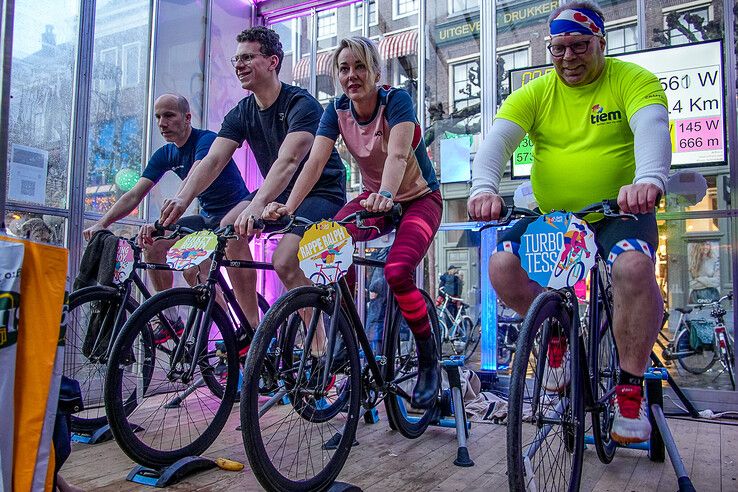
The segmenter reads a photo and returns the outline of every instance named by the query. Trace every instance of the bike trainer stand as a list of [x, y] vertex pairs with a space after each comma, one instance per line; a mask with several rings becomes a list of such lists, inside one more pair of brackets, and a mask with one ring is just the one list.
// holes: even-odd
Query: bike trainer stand
[[96, 444], [108, 441], [113, 439], [112, 433], [108, 424], [106, 424], [90, 433], [71, 432], [71, 441], [74, 442], [86, 444]]
[[[470, 458], [467, 446], [467, 441], [471, 424], [467, 419], [461, 389], [460, 367], [464, 366], [464, 356], [453, 356], [448, 359], [440, 361], [441, 367], [447, 374], [450, 390], [444, 390], [440, 404], [440, 417], [429, 425], [455, 429], [458, 443], [457, 456], [453, 463], [457, 466], [466, 467], [474, 466], [474, 462]], [[419, 418], [405, 415], [408, 420], [417, 422]]]
[[[695, 490], [685, 468], [663, 412], [663, 396], [662, 381], [666, 381], [672, 386], [683, 401], [689, 402], [673, 381], [666, 367], [650, 367], [644, 375], [645, 383], [645, 393], [649, 411], [649, 421], [652, 428], [650, 440], [646, 442], [618, 446], [633, 449], [639, 449], [647, 452], [650, 460], [656, 462], [664, 462], [665, 456], [665, 450], [668, 454], [678, 480], [679, 492], [694, 492]], [[585, 438], [585, 444], [594, 444], [594, 438], [588, 434]], [[690, 402], [688, 409], [696, 411]]]
[[215, 461], [198, 456], [189, 456], [181, 459], [169, 466], [159, 469], [153, 469], [139, 465], [137, 466], [127, 475], [126, 480], [139, 484], [161, 488], [175, 484], [179, 482], [190, 475], [217, 467]]

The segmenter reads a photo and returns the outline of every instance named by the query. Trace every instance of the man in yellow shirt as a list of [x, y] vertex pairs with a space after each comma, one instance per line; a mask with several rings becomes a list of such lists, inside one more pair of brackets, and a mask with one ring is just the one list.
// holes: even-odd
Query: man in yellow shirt
[[[639, 220], [604, 219], [593, 224], [601, 251], [611, 269], [614, 294], [614, 334], [620, 358], [620, 368], [616, 388], [612, 437], [621, 443], [640, 442], [649, 439], [650, 431], [642, 385], [651, 350], [661, 324], [663, 303], [654, 273], [654, 262], [658, 239], [654, 210], [658, 196], [664, 192], [671, 160], [671, 149], [666, 96], [657, 78], [642, 67], [605, 56], [605, 31], [602, 11], [592, 2], [567, 2], [554, 11], [549, 18], [551, 33], [549, 49], [555, 69], [514, 92], [506, 99], [474, 160], [472, 188], [467, 209], [472, 219], [488, 221], [498, 219], [503, 201], [497, 187], [505, 164], [527, 132], [535, 145], [531, 181], [534, 195], [542, 211], [560, 210], [575, 211], [598, 201], [616, 198], [622, 212], [635, 214]], [[520, 239], [530, 221], [521, 221], [500, 236], [497, 251], [490, 260], [489, 274], [493, 285], [500, 298], [519, 313], [524, 313], [543, 288], [528, 278], [517, 255]], [[562, 389], [569, 383], [568, 350], [564, 337], [551, 337], [542, 385], [548, 390]]]

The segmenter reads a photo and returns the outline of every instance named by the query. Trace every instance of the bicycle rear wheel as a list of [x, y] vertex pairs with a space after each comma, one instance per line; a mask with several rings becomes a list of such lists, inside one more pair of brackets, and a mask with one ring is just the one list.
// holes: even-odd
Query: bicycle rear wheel
[[714, 365], [718, 357], [716, 357], [715, 347], [701, 347], [694, 349], [690, 342], [690, 331], [687, 329], [682, 329], [676, 336], [674, 342], [674, 352], [671, 357], [676, 358], [682, 368], [695, 375], [704, 373]]
[[[79, 382], [85, 409], [71, 416], [71, 431], [85, 433], [92, 432], [107, 424], [103, 395], [103, 388], [107, 370], [108, 352], [111, 336], [117, 335], [120, 327], [136, 308], [138, 304], [131, 298], [126, 299], [121, 325], [114, 328], [115, 318], [121, 306], [122, 298], [117, 289], [104, 286], [95, 286], [75, 291], [69, 295], [69, 312], [67, 316], [67, 331], [64, 355], [63, 374]], [[136, 405], [136, 394], [134, 386], [128, 394], [122, 396], [126, 404], [126, 408], [133, 409]], [[149, 350], [154, 350], [150, 345]]]
[[[390, 329], [384, 342], [384, 354], [386, 358], [386, 381], [397, 387], [397, 395], [388, 394], [384, 400], [390, 427], [397, 430], [404, 436], [411, 439], [421, 436], [437, 415], [438, 406], [420, 411], [413, 410], [410, 403], [413, 389], [417, 379], [418, 363], [414, 337], [407, 327], [403, 330], [402, 316], [398, 309], [395, 314], [394, 322]], [[437, 347], [440, 347], [439, 325], [433, 302], [428, 294], [421, 290], [426, 302], [432, 336], [436, 341]]]
[[[146, 302], [135, 312], [124, 326], [112, 350], [106, 380], [105, 399], [112, 432], [122, 450], [134, 461], [150, 467], [166, 466], [184, 457], [202, 454], [214, 441], [230, 416], [236, 394], [239, 372], [238, 356], [233, 328], [225, 312], [217, 303], [213, 304], [210, 323], [203, 320], [207, 300], [198, 292], [187, 288], [162, 291]], [[177, 335], [158, 346], [155, 355], [144, 354], [131, 361], [126, 354], [138, 354], [140, 341], [150, 337], [149, 322], [162, 317], [181, 320], [184, 328], [181, 337]], [[142, 385], [137, 373], [126, 369], [137, 361], [144, 364], [150, 382], [141, 389], [139, 407], [128, 413], [121, 397], [126, 388]], [[198, 333], [204, 343], [199, 353], [195, 354], [195, 341]], [[191, 380], [184, 377], [193, 365], [195, 369]], [[182, 357], [176, 355], [178, 346]]]
[[[524, 321], [518, 341], [511, 377], [510, 395], [508, 404], [507, 455], [509, 486], [511, 490], [562, 490], [575, 491], [579, 489], [582, 469], [584, 434], [584, 410], [582, 374], [579, 365], [578, 319], [573, 322], [560, 292], [551, 291], [540, 294], [534, 301]], [[545, 363], [554, 354], [549, 342], [553, 336], [566, 337], [570, 364], [570, 383], [565, 385], [561, 378], [549, 380], [548, 384], [557, 382], [563, 388], [557, 392], [544, 390]], [[537, 344], [539, 357], [533, 356], [533, 349]], [[566, 364], [564, 355], [562, 367]]]
[[476, 324], [472, 322], [471, 318], [466, 317], [462, 319], [462, 323], [466, 336], [466, 340], [464, 352], [464, 360], [465, 362], [469, 361], [475, 352], [479, 344], [481, 337], [481, 321]]
[[[284, 491], [324, 490], [334, 481], [345, 463], [353, 443], [360, 414], [361, 368], [354, 334], [343, 316], [335, 323], [336, 337], [333, 362], [329, 371], [325, 375], [326, 359], [324, 353], [312, 354], [307, 345], [320, 319], [328, 331], [335, 301], [329, 288], [310, 286], [291, 290], [274, 304], [262, 322], [247, 355], [240, 409], [241, 425], [246, 454], [254, 474], [265, 489]], [[273, 395], [259, 395], [259, 387], [269, 361], [275, 366], [279, 390]], [[306, 331], [300, 313], [304, 314], [308, 327]], [[278, 405], [287, 396], [289, 403]]]

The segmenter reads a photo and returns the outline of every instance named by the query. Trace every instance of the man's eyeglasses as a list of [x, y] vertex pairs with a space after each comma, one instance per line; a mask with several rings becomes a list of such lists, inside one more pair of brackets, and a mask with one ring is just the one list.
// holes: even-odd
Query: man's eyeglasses
[[559, 58], [564, 56], [566, 52], [567, 48], [571, 49], [573, 53], [579, 55], [584, 54], [588, 49], [590, 40], [585, 41], [581, 41], [566, 45], [553, 44], [549, 44], [547, 48], [553, 57]]
[[246, 65], [250, 65], [255, 57], [260, 56], [264, 57], [268, 57], [272, 55], [266, 55], [259, 53], [244, 53], [246, 54], [236, 55], [230, 58], [231, 63], [235, 68], [239, 61], [240, 61]]

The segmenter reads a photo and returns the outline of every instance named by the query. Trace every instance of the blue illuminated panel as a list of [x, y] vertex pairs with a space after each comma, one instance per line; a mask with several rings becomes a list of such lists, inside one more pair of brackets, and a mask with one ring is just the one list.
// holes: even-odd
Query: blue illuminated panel
[[497, 319], [497, 307], [496, 294], [491, 285], [489, 278], [489, 260], [491, 255], [495, 250], [498, 228], [488, 228], [481, 232], [481, 273], [480, 277], [481, 289], [481, 350], [481, 370], [497, 372], [497, 349], [496, 345]]

